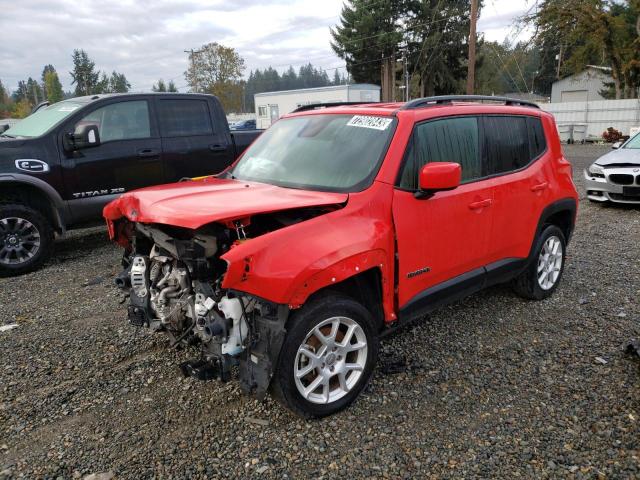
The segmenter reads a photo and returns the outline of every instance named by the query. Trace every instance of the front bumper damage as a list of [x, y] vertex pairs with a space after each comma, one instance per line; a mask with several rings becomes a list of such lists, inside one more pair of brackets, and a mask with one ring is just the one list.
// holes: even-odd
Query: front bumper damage
[[289, 314], [289, 308], [237, 290], [221, 288], [225, 270], [224, 262], [216, 258], [216, 237], [202, 234], [182, 239], [171, 237], [160, 229], [136, 223], [129, 251], [124, 258], [125, 270], [116, 277], [116, 285], [125, 291], [129, 298], [127, 317], [132, 325], [167, 333], [172, 347], [194, 348], [200, 353], [197, 357], [180, 365], [181, 374], [203, 380], [217, 379], [223, 381], [230, 380], [233, 368], [237, 367], [238, 377], [242, 391], [262, 399], [266, 395], [286, 333], [285, 327]]

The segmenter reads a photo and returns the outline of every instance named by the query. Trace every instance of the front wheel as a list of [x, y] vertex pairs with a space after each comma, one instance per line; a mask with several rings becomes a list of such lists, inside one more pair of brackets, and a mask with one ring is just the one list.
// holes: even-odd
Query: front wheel
[[0, 276], [10, 276], [22, 274], [37, 269], [49, 257], [53, 244], [53, 230], [47, 219], [37, 211], [27, 206], [26, 205], [0, 205]]
[[369, 381], [377, 360], [378, 338], [372, 315], [366, 308], [347, 296], [334, 294], [322, 296], [304, 307], [290, 320], [287, 337], [282, 348], [272, 384], [273, 395], [285, 406], [304, 418], [326, 416], [342, 410], [352, 403]]
[[555, 291], [561, 279], [564, 267], [566, 247], [566, 241], [563, 233], [556, 225], [547, 225], [537, 239], [534, 259], [524, 272], [519, 275], [514, 281], [513, 285], [515, 292], [526, 299], [541, 300], [547, 298]]

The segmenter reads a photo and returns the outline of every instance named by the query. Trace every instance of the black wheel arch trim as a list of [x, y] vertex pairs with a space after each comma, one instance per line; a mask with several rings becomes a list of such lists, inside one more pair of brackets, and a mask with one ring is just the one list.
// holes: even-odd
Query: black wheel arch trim
[[529, 259], [533, 253], [532, 250], [534, 249], [536, 240], [547, 223], [549, 218], [558, 213], [570, 211], [571, 217], [571, 221], [568, 226], [568, 230], [566, 235], [565, 242], [568, 245], [575, 226], [577, 207], [577, 202], [575, 198], [570, 197], [558, 200], [545, 207], [540, 216], [534, 237], [533, 236]]
[[50, 185], [41, 179], [22, 174], [10, 173], [12, 174], [0, 174], [0, 187], [3, 183], [24, 184], [34, 187], [43, 193], [50, 203], [52, 218], [53, 218], [54, 228], [62, 233], [66, 230], [65, 218], [68, 218], [67, 203], [62, 199], [57, 191]]

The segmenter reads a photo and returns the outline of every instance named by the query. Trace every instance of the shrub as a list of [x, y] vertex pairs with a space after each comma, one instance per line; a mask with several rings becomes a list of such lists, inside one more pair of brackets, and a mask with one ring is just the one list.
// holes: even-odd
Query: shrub
[[608, 143], [613, 143], [621, 141], [623, 138], [623, 134], [619, 131], [612, 127], [609, 127], [602, 135], [603, 139]]

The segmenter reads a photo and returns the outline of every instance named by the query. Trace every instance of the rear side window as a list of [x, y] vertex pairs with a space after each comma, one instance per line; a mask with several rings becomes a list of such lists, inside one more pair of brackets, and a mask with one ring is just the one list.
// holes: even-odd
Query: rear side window
[[540, 118], [527, 117], [527, 121], [529, 133], [530, 150], [532, 159], [536, 158], [543, 153], [546, 149], [546, 141], [542, 124]]
[[546, 150], [546, 145], [543, 128], [539, 118], [511, 116], [486, 116], [484, 120], [484, 124], [486, 156], [486, 170], [487, 175], [499, 174], [522, 169]]
[[425, 164], [433, 162], [452, 162], [459, 163], [462, 168], [462, 182], [466, 182], [482, 177], [482, 168], [480, 154], [478, 122], [478, 117], [456, 117], [431, 121], [420, 124], [415, 127], [410, 145], [407, 151], [403, 170], [400, 177], [399, 187], [410, 190], [417, 190], [419, 172]]
[[167, 137], [177, 137], [188, 136], [209, 135], [213, 133], [211, 118], [207, 101], [194, 99], [177, 99], [175, 100], [160, 100], [158, 108], [159, 119], [162, 136]]

